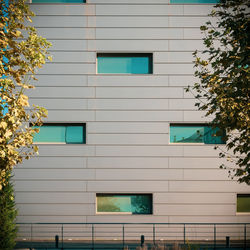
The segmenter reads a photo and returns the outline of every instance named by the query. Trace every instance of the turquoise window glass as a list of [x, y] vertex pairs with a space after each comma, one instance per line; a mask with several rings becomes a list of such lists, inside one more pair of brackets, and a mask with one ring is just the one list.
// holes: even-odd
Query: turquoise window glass
[[237, 197], [237, 212], [250, 213], [250, 194], [238, 194]]
[[197, 4], [195, 3], [200, 4], [205, 3], [206, 5], [206, 3], [210, 4], [214, 4], [219, 3], [219, 0], [170, 0], [170, 3], [174, 3], [185, 4]]
[[108, 213], [119, 213], [140, 214], [152, 214], [152, 194], [97, 194], [97, 212]]
[[45, 126], [37, 127], [40, 129], [39, 133], [36, 134], [33, 140], [35, 142], [46, 142], [65, 143], [65, 139], [66, 127], [64, 126], [49, 126], [43, 125]]
[[39, 143], [39, 142], [48, 143], [57, 143], [78, 144], [85, 144], [86, 142], [86, 130], [85, 125], [74, 125], [54, 124], [46, 124], [38, 128], [40, 129], [39, 133], [38, 133], [34, 136], [33, 141]]
[[83, 144], [85, 141], [84, 134], [84, 130], [82, 126], [67, 126], [66, 129], [66, 143], [76, 143]]
[[120, 53], [116, 54], [112, 53], [112, 54], [108, 53], [108, 54], [99, 53], [97, 56], [97, 69], [98, 73], [122, 74], [152, 74], [152, 54], [122, 54]]
[[172, 124], [174, 125], [170, 125], [170, 142], [173, 143], [195, 143], [216, 144], [223, 144], [225, 143], [223, 139], [224, 133], [220, 133], [220, 130], [217, 128], [212, 128], [211, 126], [200, 124], [195, 125], [195, 124], [191, 125], [187, 124], [184, 125], [180, 124]]
[[32, 3], [84, 3], [87, 1], [83, 0], [32, 0]]

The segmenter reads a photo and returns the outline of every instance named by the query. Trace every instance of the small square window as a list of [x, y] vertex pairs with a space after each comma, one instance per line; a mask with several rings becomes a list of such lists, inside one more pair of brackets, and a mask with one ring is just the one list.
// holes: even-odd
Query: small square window
[[124, 53], [98, 53], [97, 56], [97, 73], [102, 74], [152, 74], [153, 72], [153, 66], [152, 62], [153, 58], [152, 53], [128, 53], [130, 54]]
[[237, 194], [237, 213], [250, 213], [250, 194]]
[[70, 124], [50, 123], [46, 123], [40, 127], [36, 126], [34, 126], [40, 129], [39, 133], [36, 134], [33, 139], [33, 142], [38, 143], [55, 143], [76, 144], [85, 144], [86, 142], [86, 124]]
[[152, 194], [98, 194], [96, 195], [97, 207], [97, 213], [106, 214], [152, 214]]
[[171, 124], [170, 127], [170, 143], [193, 143], [214, 144], [225, 144], [224, 138], [225, 134], [224, 132], [220, 131], [220, 129], [218, 128], [214, 128], [208, 125], [204, 124]]

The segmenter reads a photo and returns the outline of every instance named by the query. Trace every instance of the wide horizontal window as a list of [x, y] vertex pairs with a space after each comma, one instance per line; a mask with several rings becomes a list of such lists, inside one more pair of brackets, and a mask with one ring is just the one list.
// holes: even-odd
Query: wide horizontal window
[[250, 194], [238, 194], [237, 197], [237, 212], [242, 213], [250, 213]]
[[97, 213], [109, 213], [136, 214], [152, 214], [152, 194], [97, 194]]
[[59, 124], [52, 123], [50, 124], [44, 124], [43, 126], [37, 127], [41, 130], [34, 137], [33, 141], [36, 143], [57, 143], [78, 144], [85, 144], [86, 142], [86, 128], [85, 124]]
[[197, 4], [195, 3], [199, 4], [202, 3], [200, 4], [204, 3], [203, 4], [209, 3], [207, 4], [215, 4], [219, 2], [218, 0], [170, 0], [170, 3], [174, 3], [187, 4]]
[[87, 1], [85, 0], [32, 0], [32, 3], [84, 3]]
[[225, 143], [224, 138], [223, 140], [225, 134], [217, 128], [214, 128], [208, 125], [204, 124], [171, 124], [170, 127], [170, 142], [173, 143], [194, 143], [215, 144], [223, 144]]
[[152, 74], [153, 70], [152, 67], [152, 54], [138, 53], [128, 53], [130, 54], [124, 53], [98, 53], [97, 56], [97, 72], [100, 73], [121, 74]]

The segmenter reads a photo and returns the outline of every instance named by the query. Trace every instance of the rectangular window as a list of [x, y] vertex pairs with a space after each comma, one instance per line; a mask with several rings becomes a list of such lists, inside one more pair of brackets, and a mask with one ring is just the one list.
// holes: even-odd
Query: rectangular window
[[194, 143], [215, 144], [225, 144], [225, 141], [223, 140], [225, 133], [221, 132], [218, 128], [212, 128], [211, 126], [204, 124], [171, 124], [170, 127], [170, 143]]
[[128, 53], [130, 54], [124, 53], [98, 53], [97, 56], [97, 72], [101, 74], [105, 73], [112, 74], [151, 74], [153, 73], [153, 69], [152, 58], [153, 58], [152, 53]]
[[85, 144], [86, 142], [86, 124], [68, 124], [52, 123], [48, 123], [38, 127], [40, 130], [34, 137], [33, 141], [36, 143], [57, 143], [76, 144]]
[[86, 0], [32, 0], [32, 3], [86, 3]]
[[128, 214], [152, 214], [152, 194], [97, 194], [96, 198], [97, 202], [97, 213], [106, 213], [113, 214], [117, 213]]
[[219, 0], [170, 0], [170, 3], [185, 4], [214, 4], [219, 3]]
[[237, 194], [237, 213], [250, 213], [250, 194]]

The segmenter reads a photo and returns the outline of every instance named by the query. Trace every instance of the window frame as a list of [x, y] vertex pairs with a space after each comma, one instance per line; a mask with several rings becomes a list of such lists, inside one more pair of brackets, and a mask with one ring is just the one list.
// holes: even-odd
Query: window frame
[[250, 211], [248, 212], [239, 212], [237, 211], [238, 203], [238, 197], [242, 196], [240, 197], [248, 196], [250, 199], [250, 193], [237, 193], [236, 196], [236, 215], [243, 216], [241, 215], [245, 216], [243, 215], [248, 215], [249, 216], [250, 215]]
[[[96, 52], [96, 74], [99, 75], [138, 75], [153, 75], [154, 73], [154, 53], [152, 52], [132, 52], [130, 51], [126, 52], [122, 51], [112, 52], [106, 52], [100, 51], [102, 52]], [[122, 57], [122, 55], [125, 55], [124, 57], [133, 57], [135, 55], [134, 57], [138, 57], [145, 55], [147, 55], [149, 59], [149, 63], [148, 67], [150, 68], [150, 73], [99, 73], [98, 70], [98, 56], [101, 55], [101, 57]], [[128, 55], [132, 55], [132, 56], [130, 56]]]
[[[196, 142], [186, 142], [188, 143], [182, 142], [171, 142], [171, 126], [181, 126], [185, 127], [200, 126], [204, 126], [202, 127], [208, 126], [209, 128], [209, 123], [169, 123], [169, 144], [172, 145], [203, 145], [225, 145], [226, 143], [227, 142], [221, 143], [212, 143]], [[224, 134], [226, 133], [225, 131]], [[212, 127], [211, 125], [210, 127]], [[221, 136], [223, 137], [223, 135]], [[223, 138], [221, 139], [223, 140]]]
[[[153, 193], [120, 193], [122, 192], [116, 193], [111, 192], [109, 193], [96, 193], [95, 206], [96, 215], [124, 215], [139, 216], [143, 216], [154, 215], [154, 197]], [[98, 212], [98, 195], [102, 196], [107, 195], [107, 196], [109, 195], [120, 196], [124, 195], [124, 196], [128, 195], [132, 196], [135, 195], [136, 197], [136, 195], [140, 196], [138, 195], [144, 196], [142, 195], [147, 195], [151, 197], [151, 213], [146, 214], [134, 213], [134, 214], [131, 212]]]
[[[76, 123], [67, 123], [47, 122], [49, 123], [45, 122], [39, 127], [46, 126], [66, 126], [64, 127], [71, 126], [82, 126], [83, 128], [83, 143], [75, 143], [57, 142], [33, 142], [33, 144], [37, 145], [41, 144], [60, 145], [86, 145], [87, 143], [87, 124], [86, 122]], [[36, 125], [30, 123], [29, 126], [31, 127], [36, 126]]]

